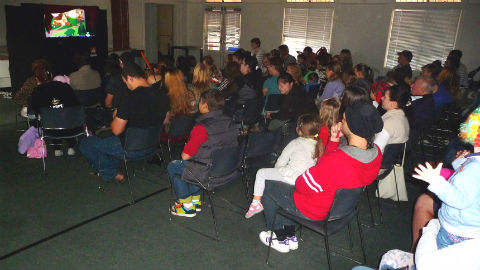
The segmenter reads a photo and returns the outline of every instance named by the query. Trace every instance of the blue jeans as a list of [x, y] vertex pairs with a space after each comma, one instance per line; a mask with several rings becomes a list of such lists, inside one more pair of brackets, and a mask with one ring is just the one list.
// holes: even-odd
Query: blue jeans
[[184, 171], [184, 165], [183, 161], [179, 160], [174, 160], [168, 164], [167, 169], [168, 174], [174, 188], [177, 198], [181, 199], [185, 199], [193, 195], [200, 195], [201, 189], [199, 186], [192, 184], [186, 182], [181, 179], [182, 172]]
[[[80, 151], [88, 160], [96, 172], [98, 172], [103, 179], [107, 181], [112, 180], [118, 173], [118, 168], [119, 162], [123, 159], [125, 152], [118, 136], [111, 136], [106, 138], [102, 138], [95, 136], [90, 136], [82, 140], [79, 147]], [[127, 159], [132, 159], [139, 158], [146, 155], [149, 151], [138, 151], [134, 152], [129, 152], [126, 156]]]
[[447, 247], [447, 246], [462, 242], [463, 241], [470, 239], [468, 238], [461, 237], [459, 236], [453, 235], [449, 233], [442, 227], [441, 227], [438, 233], [437, 238], [436, 240], [438, 249], [441, 249]]

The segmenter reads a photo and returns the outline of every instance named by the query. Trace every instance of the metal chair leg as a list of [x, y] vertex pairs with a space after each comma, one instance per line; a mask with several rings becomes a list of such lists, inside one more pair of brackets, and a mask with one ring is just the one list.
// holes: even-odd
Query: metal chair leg
[[358, 212], [357, 212], [356, 216], [358, 231], [359, 229], [360, 244], [362, 252], [363, 258], [363, 263], [366, 263], [366, 255], [364, 247], [363, 235], [362, 230], [360, 223]]
[[331, 265], [331, 261], [329, 245], [328, 237], [326, 234], [324, 237], [326, 252], [328, 267], [329, 270], [333, 269], [332, 268]]
[[207, 195], [209, 198], [210, 203], [211, 207], [210, 206], [213, 219], [214, 226], [216, 238], [215, 238], [218, 242], [219, 240], [217, 225], [216, 218], [214, 211], [214, 206], [211, 194], [209, 191], [206, 191]]
[[46, 174], [46, 167], [45, 156], [46, 152], [45, 154], [46, 146], [45, 142], [42, 137], [41, 139], [42, 143], [42, 157], [43, 169], [45, 176]]
[[379, 224], [382, 224], [383, 220], [383, 217], [381, 207], [381, 199], [379, 195], [379, 181], [381, 180], [375, 180], [376, 182], [377, 201], [377, 204], [379, 212], [380, 222]]
[[131, 204], [131, 205], [135, 204], [135, 201], [133, 193], [133, 189], [130, 178], [129, 174], [128, 169], [126, 158], [123, 159], [126, 173], [128, 185], [129, 185], [130, 193], [131, 200], [130, 200], [129, 204]]
[[268, 249], [267, 252], [266, 264], [269, 265], [269, 259], [271, 248], [271, 246], [273, 238], [273, 231], [274, 233], [273, 227], [275, 223], [277, 216], [277, 210], [274, 215], [273, 223], [272, 224], [272, 228], [270, 236]]
[[399, 196], [398, 185], [396, 177], [395, 166], [395, 164], [393, 169], [394, 175], [394, 177], [396, 189], [397, 199], [397, 206], [401, 205], [400, 204]]
[[245, 168], [241, 167], [243, 168], [240, 168], [242, 177], [242, 182], [244, 189], [245, 197], [248, 204], [249, 198], [249, 189], [248, 176], [246, 175]]
[[373, 211], [371, 203], [370, 196], [369, 187], [367, 187], [369, 186], [365, 187], [366, 194], [369, 208], [370, 212], [370, 214], [372, 226], [375, 226], [375, 223]]

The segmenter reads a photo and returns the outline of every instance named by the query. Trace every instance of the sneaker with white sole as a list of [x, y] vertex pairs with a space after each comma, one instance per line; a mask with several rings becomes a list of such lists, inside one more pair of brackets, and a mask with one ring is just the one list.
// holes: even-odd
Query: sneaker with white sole
[[288, 243], [290, 250], [294, 250], [298, 249], [298, 240], [296, 236], [290, 236], [292, 237], [287, 237], [286, 240], [288, 240]]
[[197, 212], [201, 212], [202, 208], [202, 201], [198, 200], [199, 201], [192, 201], [193, 206], [194, 205], [196, 213]]
[[262, 204], [260, 203], [262, 202], [259, 202], [255, 203], [251, 203], [249, 209], [245, 215], [245, 218], [248, 219], [259, 213], [261, 213], [264, 209]]
[[72, 156], [75, 155], [76, 152], [75, 151], [73, 148], [68, 148], [67, 153], [68, 156]]
[[284, 253], [288, 253], [290, 250], [288, 238], [282, 241], [278, 241], [276, 238], [276, 234], [274, 232], [268, 231], [262, 231], [259, 235], [261, 242], [267, 246], [269, 246], [270, 242], [270, 237], [272, 237], [271, 244], [271, 248], [272, 248], [279, 252]]
[[55, 150], [54, 153], [55, 157], [59, 157], [64, 155], [62, 154], [64, 154], [62, 150]]
[[170, 209], [171, 214], [173, 215], [185, 217], [194, 217], [196, 214], [195, 206], [193, 206], [190, 208], [186, 208], [183, 203], [175, 202], [175, 203]]

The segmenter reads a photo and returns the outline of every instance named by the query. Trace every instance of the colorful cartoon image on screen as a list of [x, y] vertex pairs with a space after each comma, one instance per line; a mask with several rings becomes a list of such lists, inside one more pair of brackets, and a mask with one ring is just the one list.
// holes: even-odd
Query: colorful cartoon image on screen
[[51, 29], [49, 32], [46, 27], [45, 31], [46, 37], [89, 37], [90, 35], [86, 28], [85, 15], [84, 9], [73, 9], [66, 12], [60, 13], [51, 13], [52, 17], [53, 17], [50, 23]]

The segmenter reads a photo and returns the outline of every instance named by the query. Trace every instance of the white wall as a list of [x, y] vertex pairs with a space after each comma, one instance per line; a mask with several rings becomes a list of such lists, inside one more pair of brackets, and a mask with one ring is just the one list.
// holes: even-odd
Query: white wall
[[18, 6], [22, 3], [53, 4], [63, 5], [82, 6], [97, 6], [101, 9], [107, 11], [108, 41], [109, 49], [113, 47], [112, 39], [111, 16], [111, 11], [110, 0], [26, 0], [22, 1], [16, 0], [1, 0], [0, 3], [0, 47], [6, 46], [6, 24], [5, 9], [5, 5], [9, 5]]
[[[461, 4], [443, 3], [428, 4], [418, 3], [395, 3], [395, 0], [335, 0], [335, 3], [288, 3], [284, 0], [243, 0], [243, 3], [223, 4], [228, 7], [238, 7], [242, 9], [242, 20], [241, 47], [248, 48], [250, 39], [254, 37], [260, 37], [264, 50], [268, 50], [278, 47], [281, 43], [281, 37], [283, 21], [283, 8], [288, 7], [297, 7], [301, 8], [316, 7], [334, 7], [334, 20], [331, 44], [331, 52], [337, 53], [344, 48], [351, 49], [355, 63], [363, 62], [373, 67], [378, 72], [383, 75], [387, 69], [383, 68], [392, 12], [396, 8], [444, 8], [461, 7], [463, 12], [460, 24], [460, 30], [457, 38], [456, 47], [464, 52], [463, 61], [470, 70], [480, 65], [480, 15], [480, 0], [463, 0]], [[203, 12], [206, 6], [214, 6], [214, 4], [206, 4], [204, 0], [188, 0], [187, 7], [187, 45], [202, 46], [202, 38]]]

